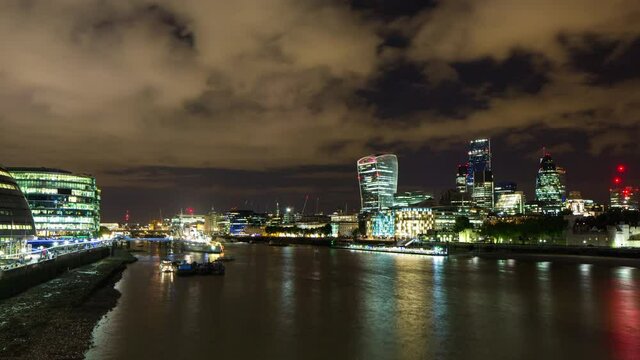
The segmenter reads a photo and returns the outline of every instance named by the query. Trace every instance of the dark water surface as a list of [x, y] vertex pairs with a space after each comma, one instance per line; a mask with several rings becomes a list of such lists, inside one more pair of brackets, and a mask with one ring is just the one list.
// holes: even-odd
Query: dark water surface
[[237, 260], [228, 264], [226, 277], [179, 277], [159, 272], [158, 263], [161, 256], [156, 248], [153, 255], [141, 254], [138, 263], [131, 264], [116, 287], [122, 294], [117, 306], [101, 320], [94, 330], [95, 346], [85, 355], [90, 359], [476, 359], [640, 359], [640, 269], [604, 263], [595, 265], [564, 262], [537, 262], [530, 260], [504, 260], [457, 257], [446, 258], [408, 255], [354, 252], [334, 249], [294, 246], [281, 248], [262, 245], [227, 245], [227, 253]]

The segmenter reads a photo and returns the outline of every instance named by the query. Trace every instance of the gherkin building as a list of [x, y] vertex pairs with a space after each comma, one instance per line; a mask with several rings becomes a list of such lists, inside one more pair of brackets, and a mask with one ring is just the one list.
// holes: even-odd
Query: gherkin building
[[565, 199], [564, 169], [557, 167], [550, 154], [546, 153], [540, 160], [540, 164], [536, 179], [536, 187], [535, 189], [536, 199], [542, 206], [543, 212], [548, 213], [558, 213], [562, 210], [562, 206]]

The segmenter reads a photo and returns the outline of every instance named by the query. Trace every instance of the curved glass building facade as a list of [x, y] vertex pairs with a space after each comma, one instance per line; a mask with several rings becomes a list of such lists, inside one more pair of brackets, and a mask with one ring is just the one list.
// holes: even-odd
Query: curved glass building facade
[[27, 240], [34, 237], [35, 233], [35, 228], [32, 216], [27, 202], [18, 185], [12, 176], [7, 170], [0, 168], [0, 258], [17, 254], [23, 252]]
[[361, 212], [371, 212], [391, 208], [394, 204], [394, 195], [397, 191], [398, 167], [398, 163], [396, 155], [390, 154], [383, 154], [379, 155], [372, 155], [361, 158], [357, 162], [357, 168], [360, 188], [361, 200]]
[[64, 170], [44, 168], [9, 168], [10, 172], [13, 176], [27, 200], [32, 213], [36, 229], [36, 235], [41, 238], [67, 238], [78, 239], [95, 237], [99, 231], [100, 215], [100, 191], [97, 187], [95, 178], [88, 175], [74, 174]]
[[537, 201], [541, 203], [543, 212], [548, 213], [559, 213], [563, 207], [562, 205], [566, 198], [565, 194], [564, 175], [564, 169], [557, 167], [550, 154], [545, 154], [540, 160], [540, 164], [536, 180], [535, 192]]

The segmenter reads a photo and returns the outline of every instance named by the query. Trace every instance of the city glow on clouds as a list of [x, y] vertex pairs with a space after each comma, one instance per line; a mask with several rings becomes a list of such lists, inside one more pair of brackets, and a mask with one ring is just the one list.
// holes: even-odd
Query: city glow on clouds
[[[387, 21], [350, 6], [345, 1], [295, 0], [177, 1], [7, 0], [0, 2], [0, 149], [5, 163], [24, 165], [50, 164], [99, 173], [114, 167], [159, 166], [245, 169], [349, 163], [372, 150], [370, 145], [398, 144], [416, 148], [438, 140], [465, 139], [478, 135], [493, 136], [537, 126], [553, 129], [578, 129], [594, 135], [588, 149], [595, 154], [638, 140], [639, 79], [631, 78], [606, 85], [594, 84], [593, 75], [571, 67], [570, 51], [588, 47], [594, 39], [616, 44], [609, 61], [614, 61], [640, 34], [640, 2], [627, 0], [508, 1], [441, 1], [436, 6], [413, 15]], [[452, 64], [490, 58], [500, 63], [516, 51], [535, 54], [534, 66], [549, 79], [539, 92], [530, 93], [508, 90], [496, 96], [473, 90], [487, 106], [464, 109], [464, 117], [451, 118], [433, 111], [415, 112], [389, 122], [376, 117], [377, 104], [364, 101], [357, 93], [385, 74], [388, 65], [404, 61], [418, 63], [432, 84], [458, 79]], [[409, 39], [408, 47], [383, 47], [386, 34], [396, 31]]]

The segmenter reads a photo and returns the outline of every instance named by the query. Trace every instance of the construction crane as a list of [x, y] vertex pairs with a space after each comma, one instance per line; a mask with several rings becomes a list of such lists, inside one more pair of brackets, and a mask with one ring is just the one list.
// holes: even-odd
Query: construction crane
[[308, 193], [306, 196], [305, 194], [305, 199], [301, 214], [302, 215], [304, 215], [306, 207], [308, 200], [308, 196], [309, 198]]

